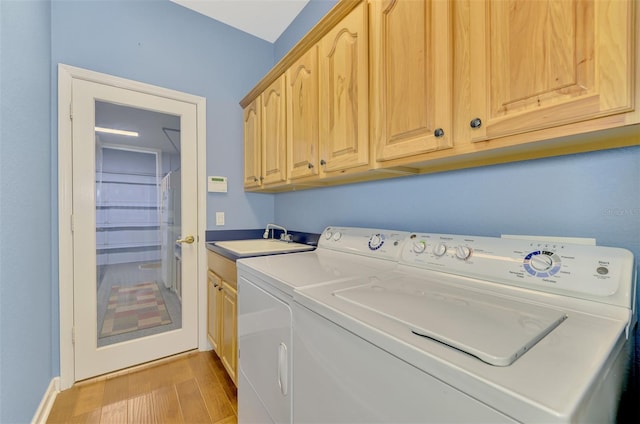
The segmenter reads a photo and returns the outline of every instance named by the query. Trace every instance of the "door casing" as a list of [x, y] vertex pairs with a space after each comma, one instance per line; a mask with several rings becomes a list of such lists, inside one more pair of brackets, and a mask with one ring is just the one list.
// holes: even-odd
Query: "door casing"
[[198, 245], [197, 270], [198, 313], [198, 350], [208, 350], [206, 334], [206, 248], [205, 244], [206, 220], [206, 191], [204, 185], [206, 181], [206, 98], [176, 91], [63, 64], [58, 64], [58, 180], [59, 288], [60, 385], [60, 389], [64, 390], [71, 387], [75, 381], [74, 361], [73, 328], [74, 323], [73, 308], [73, 257], [72, 214], [73, 210], [72, 159], [72, 123], [71, 119], [72, 83], [74, 79], [85, 80], [105, 85], [173, 99], [194, 104], [196, 108], [197, 162], [198, 169], [197, 206], [197, 241]]

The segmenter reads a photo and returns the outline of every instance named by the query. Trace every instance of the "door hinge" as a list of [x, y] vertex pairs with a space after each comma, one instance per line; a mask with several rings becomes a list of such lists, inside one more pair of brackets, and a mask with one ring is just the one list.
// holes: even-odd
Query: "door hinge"
[[72, 344], [75, 345], [75, 327], [73, 327], [71, 331], [71, 334]]
[[74, 104], [70, 103], [69, 108], [69, 114], [70, 120], [73, 120], [73, 105]]
[[72, 213], [70, 216], [70, 227], [72, 234], [74, 231], [74, 216]]

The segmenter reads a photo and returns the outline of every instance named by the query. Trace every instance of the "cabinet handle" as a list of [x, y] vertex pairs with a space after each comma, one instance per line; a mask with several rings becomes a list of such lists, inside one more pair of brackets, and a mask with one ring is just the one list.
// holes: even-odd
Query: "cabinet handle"
[[326, 165], [326, 161], [323, 159], [321, 159], [320, 164], [322, 165]]
[[314, 166], [312, 163], [308, 163], [308, 169], [312, 169]]
[[438, 138], [444, 136], [444, 130], [441, 128], [437, 128], [434, 132], [434, 136]]
[[474, 128], [479, 128], [482, 124], [482, 122], [480, 118], [476, 118], [470, 121], [470, 127], [476, 129]]

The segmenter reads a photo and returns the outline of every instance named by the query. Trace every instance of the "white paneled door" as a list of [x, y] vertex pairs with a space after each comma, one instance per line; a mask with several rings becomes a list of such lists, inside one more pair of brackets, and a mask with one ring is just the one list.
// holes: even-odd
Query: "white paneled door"
[[[199, 242], [198, 173], [198, 105], [159, 94], [74, 77], [71, 81], [71, 136], [68, 180], [71, 193], [61, 193], [61, 203], [67, 203], [71, 209], [69, 242], [73, 253], [69, 256], [67, 272], [62, 270], [65, 266], [61, 258], [61, 371], [63, 382], [77, 381], [198, 348], [198, 257], [203, 245]], [[65, 336], [69, 322], [65, 317], [71, 318], [71, 352], [65, 353]], [[62, 309], [71, 302], [65, 297], [72, 293], [72, 314]], [[72, 290], [66, 290], [65, 273], [72, 279]], [[61, 251], [65, 235], [61, 224]], [[72, 360], [73, 370], [65, 368]], [[61, 179], [65, 179], [65, 171], [61, 170]]]

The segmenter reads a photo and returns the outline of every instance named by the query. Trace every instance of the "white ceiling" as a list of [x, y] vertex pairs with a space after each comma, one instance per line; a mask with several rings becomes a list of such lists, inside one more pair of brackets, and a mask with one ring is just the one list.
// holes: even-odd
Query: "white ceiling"
[[170, 0], [175, 3], [188, 8], [272, 43], [277, 39], [310, 0]]

